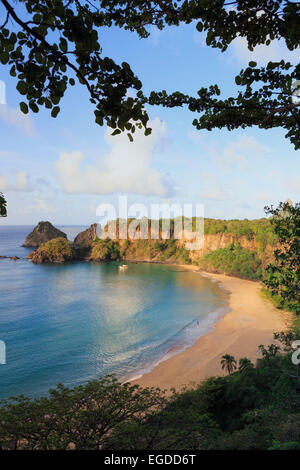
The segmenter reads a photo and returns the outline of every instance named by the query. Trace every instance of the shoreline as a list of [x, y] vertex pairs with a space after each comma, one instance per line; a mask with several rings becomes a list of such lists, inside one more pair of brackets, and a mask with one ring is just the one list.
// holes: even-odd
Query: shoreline
[[159, 387], [163, 389], [169, 389], [173, 388], [180, 389], [187, 386], [193, 387], [210, 376], [224, 375], [220, 363], [221, 357], [225, 354], [232, 354], [238, 362], [241, 357], [248, 357], [255, 364], [260, 355], [258, 349], [259, 344], [268, 345], [275, 342], [272, 334], [277, 331], [282, 331], [287, 329], [293, 317], [291, 313], [276, 309], [272, 303], [261, 296], [261, 282], [246, 280], [222, 274], [214, 274], [202, 271], [194, 265], [174, 265], [174, 266], [194, 271], [202, 276], [210, 279], [215, 282], [229, 293], [229, 311], [214, 323], [213, 330], [199, 337], [194, 344], [181, 351], [172, 353], [172, 348], [150, 371], [127, 380], [128, 382], [145, 387]]

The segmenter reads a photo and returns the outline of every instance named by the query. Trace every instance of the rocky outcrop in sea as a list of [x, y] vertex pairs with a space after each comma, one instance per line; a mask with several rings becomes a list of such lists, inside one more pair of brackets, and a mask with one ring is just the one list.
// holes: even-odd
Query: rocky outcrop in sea
[[63, 232], [55, 227], [48, 221], [40, 221], [37, 225], [32, 232], [27, 235], [25, 241], [23, 245], [25, 247], [34, 247], [34, 248], [38, 247], [44, 243], [51, 240], [55, 238], [63, 238], [67, 239], [67, 235]]
[[75, 258], [75, 252], [71, 244], [64, 237], [60, 237], [51, 240], [41, 245], [38, 249], [31, 252], [27, 257], [29, 259], [34, 263], [38, 264], [45, 263], [52, 263], [61, 264], [66, 262], [71, 261]]

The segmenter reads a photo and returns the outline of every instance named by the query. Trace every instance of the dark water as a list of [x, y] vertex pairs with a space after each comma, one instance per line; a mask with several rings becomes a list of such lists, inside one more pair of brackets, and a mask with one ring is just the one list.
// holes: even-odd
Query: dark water
[[[6, 364], [0, 364], [0, 398], [22, 393], [31, 396], [45, 394], [49, 388], [61, 382], [68, 386], [73, 386], [108, 373], [114, 373], [121, 378], [135, 375], [149, 368], [163, 357], [174, 345], [183, 348], [191, 344], [202, 334], [210, 330], [223, 311], [226, 303], [226, 293], [216, 284], [194, 272], [186, 272], [169, 266], [150, 264], [129, 264], [129, 269], [123, 273], [118, 272], [118, 263], [103, 264], [78, 262], [62, 265], [35, 265], [25, 259], [30, 250], [21, 247], [26, 235], [33, 227], [0, 227], [0, 255], [15, 255], [25, 258], [15, 261], [0, 258], [0, 339], [6, 343]], [[82, 228], [61, 227], [71, 240]]]

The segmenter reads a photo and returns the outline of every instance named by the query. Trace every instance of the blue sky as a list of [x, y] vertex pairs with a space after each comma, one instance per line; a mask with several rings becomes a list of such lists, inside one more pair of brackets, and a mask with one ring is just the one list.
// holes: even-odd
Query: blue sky
[[[101, 128], [94, 123], [93, 107], [83, 86], [77, 85], [69, 89], [60, 105], [62, 113], [54, 120], [46, 110], [25, 117], [18, 110], [19, 96], [15, 88], [16, 82], [1, 65], [0, 78], [6, 85], [6, 105], [0, 103], [0, 191], [4, 192], [8, 202], [8, 217], [1, 220], [1, 224], [35, 224], [40, 220], [49, 220], [55, 224], [77, 224], [88, 225], [96, 221], [96, 207], [102, 203], [117, 203], [119, 195], [127, 194], [129, 203], [181, 203], [204, 204], [205, 216], [217, 218], [255, 218], [264, 216], [263, 206], [285, 200], [299, 201], [300, 185], [300, 169], [299, 156], [280, 129], [266, 131], [255, 129], [237, 130], [231, 133], [226, 130], [198, 131], [191, 124], [196, 115], [185, 109], [164, 109], [157, 107], [148, 109], [154, 132], [150, 137], [137, 136], [132, 145], [126, 135], [111, 137], [109, 128]], [[251, 59], [263, 64], [269, 60], [292, 59], [299, 54], [289, 52], [281, 42], [273, 42], [269, 47], [259, 46], [252, 54], [248, 51], [244, 41], [238, 38], [225, 53], [206, 47], [203, 34], [196, 32], [195, 24], [167, 29], [161, 32], [153, 28], [151, 37], [141, 41], [135, 34], [114, 29], [100, 31], [100, 40], [104, 55], [110, 56], [117, 62], [127, 61], [142, 81], [144, 91], [165, 89], [170, 92], [178, 90], [195, 95], [199, 88], [218, 82], [226, 97], [235, 92], [234, 77]]]

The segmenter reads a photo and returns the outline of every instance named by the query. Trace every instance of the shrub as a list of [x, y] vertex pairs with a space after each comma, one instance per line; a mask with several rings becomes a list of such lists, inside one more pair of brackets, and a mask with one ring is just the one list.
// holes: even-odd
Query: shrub
[[235, 244], [232, 244], [225, 248], [221, 248], [211, 253], [206, 254], [200, 265], [205, 269], [213, 269], [219, 272], [244, 278], [251, 279], [262, 279], [262, 269], [261, 262], [257, 254], [254, 252], [241, 247], [239, 243]]
[[121, 259], [120, 247], [118, 243], [114, 241], [108, 239], [106, 240], [101, 240], [97, 242], [93, 242], [90, 257], [91, 259], [99, 261], [112, 261]]
[[62, 237], [58, 237], [42, 244], [38, 249], [30, 253], [27, 258], [31, 259], [34, 263], [63, 263], [70, 260], [74, 259], [75, 252], [68, 240]]

